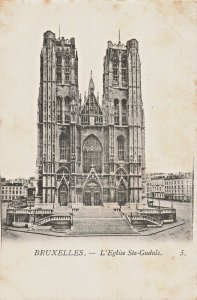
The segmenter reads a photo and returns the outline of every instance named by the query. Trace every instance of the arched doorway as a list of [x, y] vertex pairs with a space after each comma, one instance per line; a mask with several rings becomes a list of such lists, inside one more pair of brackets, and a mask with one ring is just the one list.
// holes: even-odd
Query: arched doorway
[[118, 188], [117, 194], [118, 198], [117, 201], [121, 206], [126, 204], [127, 200], [127, 190], [123, 183], [121, 183]]
[[62, 184], [59, 188], [58, 194], [59, 196], [59, 202], [60, 206], [67, 206], [68, 204], [68, 189], [66, 185], [67, 184]]
[[102, 193], [100, 185], [96, 182], [95, 181], [91, 181], [87, 183], [84, 189], [83, 198], [83, 202], [85, 206], [98, 206], [102, 205], [102, 198], [101, 200]]

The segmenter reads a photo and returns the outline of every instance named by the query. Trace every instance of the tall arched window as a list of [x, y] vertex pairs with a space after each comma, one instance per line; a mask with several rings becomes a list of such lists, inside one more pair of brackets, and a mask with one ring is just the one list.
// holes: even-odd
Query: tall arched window
[[65, 123], [69, 123], [70, 121], [70, 103], [71, 99], [69, 97], [65, 97]]
[[66, 56], [65, 59], [65, 82], [68, 83], [69, 83], [70, 79], [70, 60], [69, 56]]
[[128, 100], [124, 99], [122, 101], [122, 125], [127, 125], [127, 115], [128, 111], [127, 106], [127, 101]]
[[119, 100], [118, 99], [114, 99], [114, 123], [115, 125], [119, 125]]
[[125, 147], [124, 143], [125, 145], [125, 140], [123, 136], [118, 136], [117, 140], [118, 142], [118, 160], [119, 160], [123, 161], [125, 157]]
[[91, 135], [92, 136], [88, 137], [84, 144], [83, 149], [83, 171], [84, 173], [88, 173], [93, 165], [96, 171], [96, 172], [101, 173], [102, 171], [102, 150], [101, 145], [99, 141], [95, 136]]
[[126, 56], [124, 53], [121, 60], [121, 65], [122, 81], [122, 86], [125, 86], [126, 85], [127, 77], [127, 61]]
[[115, 81], [115, 83], [118, 83], [118, 72], [119, 64], [119, 60], [117, 55], [115, 55], [113, 59], [113, 81]]
[[57, 82], [60, 83], [62, 82], [62, 57], [60, 53], [58, 53], [57, 58]]
[[63, 99], [59, 98], [57, 100], [57, 121], [60, 123], [62, 123], [62, 100]]
[[60, 156], [60, 160], [64, 160], [69, 161], [70, 157], [70, 146], [69, 135], [65, 133], [61, 133], [59, 139], [59, 144]]

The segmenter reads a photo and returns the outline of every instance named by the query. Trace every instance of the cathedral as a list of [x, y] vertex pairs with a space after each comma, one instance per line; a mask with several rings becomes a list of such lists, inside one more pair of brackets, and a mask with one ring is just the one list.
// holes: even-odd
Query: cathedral
[[43, 45], [40, 56], [40, 82], [38, 102], [37, 137], [37, 178], [36, 203], [45, 206], [49, 205], [58, 206], [69, 206], [70, 204], [90, 206], [102, 206], [108, 203], [115, 203], [122, 205], [141, 201], [144, 195], [144, 189], [143, 182], [145, 170], [145, 133], [144, 112], [141, 91], [141, 66], [137, 40], [131, 39], [124, 46], [120, 41], [116, 44], [108, 42], [103, 65], [103, 91], [102, 102], [95, 94], [95, 86], [91, 73], [87, 93], [82, 101], [79, 91], [78, 82], [78, 55], [74, 39], [57, 38], [53, 32], [46, 31], [43, 38]]

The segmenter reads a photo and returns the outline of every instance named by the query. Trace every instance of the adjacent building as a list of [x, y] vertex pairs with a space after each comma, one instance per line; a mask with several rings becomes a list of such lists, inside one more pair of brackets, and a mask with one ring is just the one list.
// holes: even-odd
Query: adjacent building
[[175, 174], [171, 173], [167, 174], [161, 173], [155, 173], [147, 174], [146, 177], [146, 186], [147, 198], [163, 199], [170, 200], [191, 201], [192, 195], [192, 174], [188, 172], [184, 173], [185, 172], [180, 172]]
[[27, 185], [20, 182], [5, 182], [5, 183], [1, 185], [1, 191], [2, 201], [10, 201], [18, 199], [22, 197], [26, 198], [27, 196]]
[[35, 200], [35, 178], [32, 177], [28, 179], [21, 178], [13, 179], [6, 180], [4, 177], [1, 181], [1, 185], [0, 190], [1, 188], [1, 193], [2, 201], [11, 201], [19, 199], [25, 199], [33, 201]]
[[169, 174], [165, 179], [165, 198], [168, 199], [178, 200], [187, 201], [191, 201], [192, 193], [192, 174], [190, 173], [179, 173], [177, 174]]
[[164, 181], [167, 174], [163, 173], [148, 173], [150, 174], [146, 174], [146, 190], [147, 198], [153, 198], [164, 199], [165, 197], [165, 181]]
[[87, 96], [82, 100], [79, 93], [78, 80], [78, 55], [74, 38], [69, 39], [57, 38], [53, 32], [47, 30], [44, 34], [43, 45], [40, 57], [40, 83], [38, 103], [38, 133], [37, 178], [36, 203], [40, 205], [52, 204], [66, 206], [72, 203], [83, 205], [100, 205], [111, 202], [124, 204], [134, 202], [138, 202], [142, 199], [143, 181], [145, 170], [145, 133], [144, 112], [141, 91], [141, 66], [137, 39], [131, 39], [124, 45], [119, 41], [116, 45], [108, 41], [103, 67], [103, 96], [101, 101], [95, 95], [95, 86], [91, 73]]

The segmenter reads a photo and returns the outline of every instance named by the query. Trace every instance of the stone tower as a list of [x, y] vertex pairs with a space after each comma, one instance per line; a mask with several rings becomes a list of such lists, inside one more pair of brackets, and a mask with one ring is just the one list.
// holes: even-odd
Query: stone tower
[[[142, 197], [142, 180], [145, 170], [145, 133], [144, 114], [141, 91], [141, 68], [137, 40], [133, 39], [127, 42], [126, 46], [122, 45], [120, 40], [118, 44], [113, 44], [112, 42], [108, 42], [108, 46], [104, 60], [103, 89], [103, 110], [105, 118], [105, 124], [108, 128], [109, 154], [109, 172], [112, 177], [117, 167], [122, 167], [128, 172], [128, 202], [139, 202]], [[111, 189], [112, 197], [114, 197], [115, 191], [115, 187], [112, 183]], [[125, 149], [124, 155], [122, 149]]]
[[[37, 202], [44, 203], [52, 203], [55, 201], [57, 192], [56, 171], [60, 168], [62, 163], [68, 167], [71, 173], [75, 174], [76, 160], [75, 146], [76, 138], [76, 124], [78, 120], [79, 110], [78, 75], [78, 58], [74, 38], [68, 39], [61, 38], [56, 39], [55, 34], [50, 31], [44, 33], [43, 45], [40, 57], [40, 86], [38, 102], [38, 129], [37, 174], [38, 178]], [[70, 197], [72, 197], [74, 188], [70, 184], [69, 189]], [[65, 175], [65, 181], [67, 180]]]
[[117, 45], [109, 41], [104, 60], [103, 85], [103, 95], [102, 106], [99, 102], [99, 97], [95, 95], [95, 86], [91, 72], [87, 96], [85, 95], [83, 105], [78, 90], [78, 58], [74, 39], [56, 38], [54, 33], [48, 31], [44, 33], [43, 45], [40, 57], [40, 85], [38, 103], [38, 119], [37, 126], [38, 130], [37, 171], [37, 180], [36, 203], [42, 206], [67, 206], [71, 203], [78, 205], [90, 205], [99, 206], [110, 202], [125, 205], [130, 203], [139, 202], [142, 198], [142, 181], [145, 169], [145, 138], [144, 115], [141, 92], [141, 77], [140, 62], [138, 50], [138, 42], [133, 39], [127, 42], [126, 46], [122, 45], [120, 41]]

